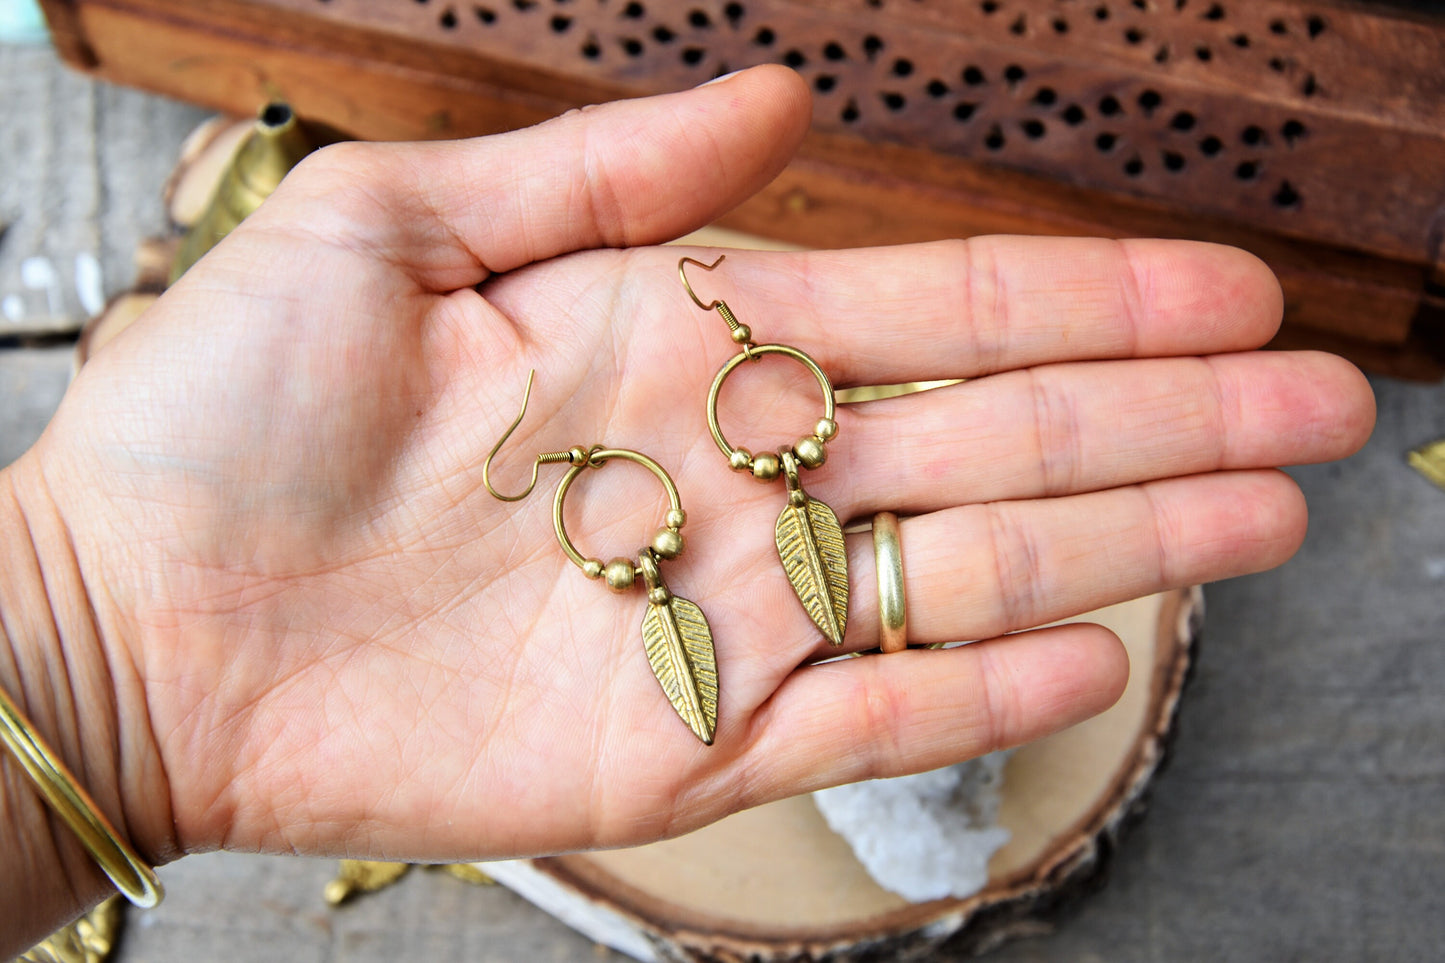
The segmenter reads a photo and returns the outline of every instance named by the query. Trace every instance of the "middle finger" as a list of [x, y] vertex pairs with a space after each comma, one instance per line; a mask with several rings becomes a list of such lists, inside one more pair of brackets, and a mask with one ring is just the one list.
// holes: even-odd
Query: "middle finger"
[[1317, 353], [1259, 353], [1226, 356], [1064, 364], [1007, 373], [904, 397], [839, 407], [839, 438], [829, 445], [829, 461], [804, 484], [846, 518], [886, 511], [916, 514], [966, 503], [1066, 495], [1196, 473], [1317, 462], [1345, 456], [1362, 444], [1370, 429], [1370, 413], [1356, 401], [1367, 396], [1359, 370], [1336, 356]]

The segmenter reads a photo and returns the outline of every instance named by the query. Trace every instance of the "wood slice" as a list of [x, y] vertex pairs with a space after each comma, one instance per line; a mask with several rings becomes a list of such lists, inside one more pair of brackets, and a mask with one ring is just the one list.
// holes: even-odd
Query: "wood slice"
[[873, 883], [844, 840], [831, 832], [809, 797], [798, 797], [759, 807], [680, 838], [633, 849], [483, 865], [488, 874], [586, 935], [641, 960], [748, 961], [877, 960], [943, 948], [956, 952], [983, 951], [1015, 936], [1049, 931], [1051, 916], [1099, 882], [1124, 828], [1142, 813], [1149, 784], [1164, 756], [1202, 617], [1202, 592], [1198, 588], [1172, 591], [1099, 610], [1083, 618], [1109, 626], [1124, 640], [1131, 662], [1131, 679], [1119, 704], [1092, 720], [1019, 749], [1006, 767], [999, 820], [1014, 836], [992, 857], [987, 887], [974, 897], [913, 904]]

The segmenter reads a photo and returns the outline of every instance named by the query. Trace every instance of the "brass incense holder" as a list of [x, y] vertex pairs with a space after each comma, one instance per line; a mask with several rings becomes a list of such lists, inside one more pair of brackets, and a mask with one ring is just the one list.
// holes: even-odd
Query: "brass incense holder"
[[206, 210], [187, 234], [173, 263], [169, 281], [173, 283], [273, 193], [287, 173], [314, 148], [289, 104], [273, 102], [260, 109], [254, 128], [242, 143], [224, 173]]

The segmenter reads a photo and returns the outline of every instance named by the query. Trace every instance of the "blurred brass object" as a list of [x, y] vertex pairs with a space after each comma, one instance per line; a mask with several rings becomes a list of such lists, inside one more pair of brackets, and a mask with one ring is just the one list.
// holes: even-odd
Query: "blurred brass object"
[[495, 880], [473, 864], [467, 863], [457, 863], [440, 865], [434, 868], [464, 882], [475, 885], [488, 886], [497, 885]]
[[906, 395], [962, 383], [964, 379], [948, 379], [945, 380], [912, 382], [886, 385], [872, 385], [838, 389], [835, 393], [838, 404], [849, 404], [880, 400]]
[[344, 859], [340, 861], [337, 877], [327, 883], [323, 891], [324, 898], [332, 906], [340, 905], [358, 893], [372, 892], [392, 885], [411, 869], [411, 864], [394, 862]]
[[[331, 906], [339, 906], [359, 894], [379, 891], [395, 884], [412, 869], [414, 864], [394, 862], [357, 860], [340, 860], [337, 877], [327, 883], [323, 892], [324, 897]], [[474, 865], [469, 863], [426, 865], [429, 870], [442, 872], [466, 883], [483, 886], [494, 886], [496, 881]]]
[[1407, 456], [1408, 464], [1438, 487], [1445, 489], [1445, 439], [1441, 439], [1409, 452]]
[[16, 959], [18, 963], [102, 963], [113, 950], [122, 918], [123, 908], [122, 897], [116, 896], [106, 900], [80, 919], [56, 932], [44, 941]]
[[187, 234], [171, 268], [170, 283], [174, 282], [273, 193], [287, 173], [314, 148], [289, 105], [274, 101], [261, 109], [253, 129], [242, 144], [224, 174], [208, 207]]

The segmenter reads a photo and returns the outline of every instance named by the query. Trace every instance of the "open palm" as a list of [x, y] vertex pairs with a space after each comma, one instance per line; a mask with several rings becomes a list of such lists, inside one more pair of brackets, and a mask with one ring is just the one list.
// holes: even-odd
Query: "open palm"
[[[989, 640], [966, 648], [808, 666], [828, 652], [779, 568], [772, 532], [784, 489], [732, 473], [707, 432], [703, 402], [716, 369], [736, 351], [718, 317], [695, 309], [676, 280], [677, 250], [648, 247], [703, 224], [760, 187], [789, 159], [807, 120], [806, 93], [787, 71], [763, 68], [687, 93], [581, 111], [529, 131], [449, 145], [340, 145], [305, 162], [267, 204], [82, 372], [46, 437], [17, 469], [39, 478], [74, 541], [125, 715], [145, 721], [159, 763], [128, 779], [127, 810], [170, 799], [175, 838], [141, 840], [150, 852], [225, 847], [424, 859], [504, 856], [638, 842], [684, 831], [751, 804], [841, 781], [929, 768], [1038, 736], [1108, 707], [1128, 672], [1119, 642], [1098, 626], [1075, 626], [1001, 636], [1125, 598], [1279, 564], [1299, 545], [1305, 518], [1297, 489], [1272, 466], [1340, 457], [1361, 444], [1372, 420], [1368, 389], [1353, 368], [1326, 355], [1243, 354], [1269, 338], [1281, 310], [1277, 285], [1257, 260], [1231, 249], [1174, 242], [983, 239], [886, 250], [799, 254], [738, 253], [694, 282], [704, 297], [724, 296], [761, 341], [794, 344], [813, 355], [839, 386], [945, 378], [971, 381], [920, 395], [841, 408], [828, 462], [803, 482], [846, 522], [886, 510], [903, 513], [912, 641]], [[536, 493], [515, 505], [491, 498], [482, 483], [483, 459], [515, 415], [529, 369], [538, 371], [530, 411], [493, 469], [498, 488], [521, 489], [536, 452], [597, 444], [643, 451], [673, 474], [688, 512], [686, 552], [662, 569], [671, 589], [704, 609], [716, 642], [721, 691], [716, 745], [703, 747], [681, 722], [653, 680], [640, 637], [644, 592], [613, 595], [566, 560], [551, 531], [551, 494], [562, 469], [544, 467]], [[650, 473], [612, 462], [578, 479], [567, 526], [585, 555], [633, 557], [661, 523], [667, 502]], [[793, 443], [822, 413], [808, 374], [773, 360], [740, 371], [722, 400], [730, 438], [757, 451]], [[853, 605], [845, 650], [878, 644], [871, 541], [850, 536]]]

